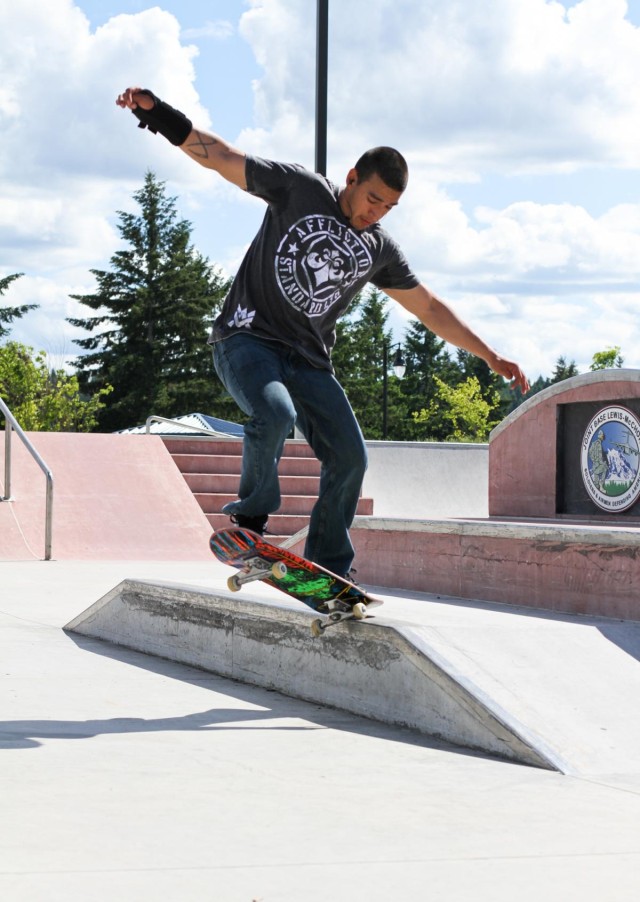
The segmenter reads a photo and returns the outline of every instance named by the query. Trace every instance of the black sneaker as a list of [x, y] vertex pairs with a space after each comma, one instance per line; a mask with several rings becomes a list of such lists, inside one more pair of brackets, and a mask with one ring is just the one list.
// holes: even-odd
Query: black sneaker
[[266, 526], [268, 519], [268, 515], [252, 516], [239, 514], [235, 515], [231, 515], [230, 519], [233, 524], [243, 528], [248, 529], [262, 536], [266, 531]]

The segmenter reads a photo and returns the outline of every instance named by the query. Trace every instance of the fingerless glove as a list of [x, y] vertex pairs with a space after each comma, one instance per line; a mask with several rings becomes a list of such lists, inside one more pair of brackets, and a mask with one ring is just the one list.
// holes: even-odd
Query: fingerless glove
[[161, 134], [175, 146], [182, 145], [190, 133], [193, 127], [192, 122], [184, 114], [158, 98], [148, 88], [140, 92], [146, 94], [154, 100], [154, 107], [150, 110], [144, 110], [139, 106], [131, 112], [139, 121], [139, 128], [147, 128], [152, 132]]

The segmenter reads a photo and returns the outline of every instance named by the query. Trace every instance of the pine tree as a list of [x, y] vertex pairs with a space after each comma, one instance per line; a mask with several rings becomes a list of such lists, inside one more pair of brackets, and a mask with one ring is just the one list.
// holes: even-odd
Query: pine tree
[[446, 384], [454, 385], [462, 380], [460, 369], [451, 358], [446, 348], [446, 342], [438, 337], [420, 322], [416, 320], [411, 323], [404, 342], [406, 373], [401, 383], [401, 391], [407, 407], [411, 414], [425, 409], [434, 411], [428, 422], [412, 416], [405, 421], [403, 433], [399, 438], [406, 440], [444, 440], [448, 433], [449, 427], [438, 414], [432, 403], [436, 400], [438, 389], [435, 377], [439, 377]]
[[[14, 320], [20, 318], [30, 310], [36, 309], [39, 306], [35, 304], [27, 304], [23, 305], [10, 307], [6, 306], [4, 307], [0, 306], [0, 339], [7, 336], [11, 330], [7, 326], [11, 324]], [[13, 281], [21, 277], [24, 274], [18, 273], [0, 279], [0, 298]]]
[[[391, 348], [391, 333], [387, 326], [389, 314], [386, 309], [387, 298], [379, 291], [371, 287], [367, 292], [359, 295], [348, 314], [338, 325], [338, 336], [332, 359], [337, 378], [345, 389], [365, 437], [370, 440], [381, 439], [383, 435], [384, 399], [384, 345]], [[395, 438], [401, 428], [400, 424], [407, 415], [402, 396], [399, 391], [396, 377], [390, 374], [387, 380], [387, 438]]]
[[579, 375], [579, 371], [574, 360], [567, 364], [565, 356], [561, 356], [557, 359], [554, 371], [549, 381], [549, 385], [557, 383], [573, 377]]
[[100, 412], [99, 427], [108, 432], [141, 424], [151, 414], [171, 417], [193, 412], [208, 412], [224, 418], [237, 414], [236, 409], [214, 376], [210, 350], [206, 343], [213, 315], [220, 306], [227, 287], [225, 280], [190, 244], [191, 223], [177, 218], [176, 198], [167, 197], [164, 184], [148, 171], [142, 189], [132, 195], [142, 211], [138, 214], [119, 212], [119, 232], [129, 246], [116, 252], [111, 259], [111, 271], [91, 270], [99, 286], [94, 294], [71, 296], [96, 313], [88, 318], [70, 318], [69, 322], [92, 333], [90, 337], [74, 340], [86, 353], [75, 363], [83, 386], [90, 394], [109, 383], [114, 389], [107, 406]]

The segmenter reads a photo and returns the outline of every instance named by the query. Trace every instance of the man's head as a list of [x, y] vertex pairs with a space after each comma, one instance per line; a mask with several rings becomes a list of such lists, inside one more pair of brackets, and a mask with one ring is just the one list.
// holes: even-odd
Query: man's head
[[347, 175], [346, 186], [342, 190], [340, 196], [340, 204], [342, 211], [355, 229], [362, 230], [376, 223], [397, 204], [408, 182], [408, 168], [405, 160], [397, 150], [389, 147], [376, 147], [364, 153]]
[[356, 163], [354, 167], [359, 181], [365, 181], [373, 175], [378, 175], [388, 187], [401, 194], [406, 188], [408, 180], [408, 167], [405, 159], [398, 151], [391, 147], [379, 146], [365, 152]]

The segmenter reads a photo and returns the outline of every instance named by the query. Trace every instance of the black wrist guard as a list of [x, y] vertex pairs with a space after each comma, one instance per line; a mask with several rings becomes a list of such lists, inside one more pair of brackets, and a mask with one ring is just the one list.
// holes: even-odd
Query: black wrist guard
[[145, 89], [140, 92], [146, 94], [154, 100], [154, 107], [150, 110], [144, 110], [139, 106], [131, 112], [139, 121], [139, 128], [147, 128], [154, 133], [159, 133], [176, 146], [182, 145], [185, 141], [193, 128], [192, 122], [182, 113], [158, 98], [149, 90]]

